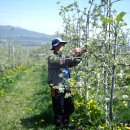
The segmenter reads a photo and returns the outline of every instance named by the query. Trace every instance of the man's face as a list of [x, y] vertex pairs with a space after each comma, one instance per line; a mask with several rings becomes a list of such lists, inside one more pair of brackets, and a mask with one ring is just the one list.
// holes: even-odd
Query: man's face
[[57, 52], [66, 44], [64, 43], [60, 43], [60, 44], [54, 47], [54, 51]]

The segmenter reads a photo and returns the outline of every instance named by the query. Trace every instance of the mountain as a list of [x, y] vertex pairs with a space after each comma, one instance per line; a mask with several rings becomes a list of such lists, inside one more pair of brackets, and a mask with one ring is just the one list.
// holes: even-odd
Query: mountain
[[19, 27], [9, 26], [4, 26], [0, 25], [0, 42], [3, 42], [8, 43], [8, 42], [12, 43], [12, 42], [17, 44], [26, 45], [38, 45], [49, 43], [54, 37], [54, 35], [50, 35], [42, 33], [40, 33], [24, 29]]

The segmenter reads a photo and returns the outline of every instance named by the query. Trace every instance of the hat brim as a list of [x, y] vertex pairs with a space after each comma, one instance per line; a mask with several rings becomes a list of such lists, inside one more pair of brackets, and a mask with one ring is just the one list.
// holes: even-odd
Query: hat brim
[[50, 48], [50, 50], [54, 50], [54, 46], [56, 46], [60, 44], [61, 43], [67, 44], [66, 43], [68, 42], [66, 41], [62, 41], [58, 43]]

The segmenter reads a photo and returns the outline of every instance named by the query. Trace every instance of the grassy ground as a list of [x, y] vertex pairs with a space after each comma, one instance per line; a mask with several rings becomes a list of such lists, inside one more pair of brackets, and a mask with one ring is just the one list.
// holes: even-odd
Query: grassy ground
[[52, 124], [52, 120], [53, 118], [51, 105], [50, 90], [47, 84], [46, 79], [46, 75], [47, 71], [45, 67], [38, 66], [34, 66], [28, 70], [28, 73], [23, 75], [20, 79], [18, 79], [15, 85], [10, 92], [6, 93], [4, 96], [0, 97], [0, 130], [53, 130], [54, 128], [54, 126]]
[[[13, 87], [6, 93], [2, 96], [0, 96], [0, 130], [54, 130], [53, 119], [53, 113], [52, 109], [50, 93], [50, 89], [47, 83], [46, 75], [47, 73], [47, 69], [46, 67], [38, 66], [31, 66], [26, 72], [26, 74], [22, 74], [22, 75], [18, 77], [17, 81]], [[129, 127], [125, 128], [129, 130]]]

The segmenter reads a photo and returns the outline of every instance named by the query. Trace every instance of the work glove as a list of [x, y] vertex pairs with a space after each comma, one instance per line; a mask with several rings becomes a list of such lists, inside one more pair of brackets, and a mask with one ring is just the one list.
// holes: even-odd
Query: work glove
[[71, 55], [75, 56], [84, 54], [87, 50], [85, 49], [87, 48], [75, 48], [71, 50], [70, 53]]

